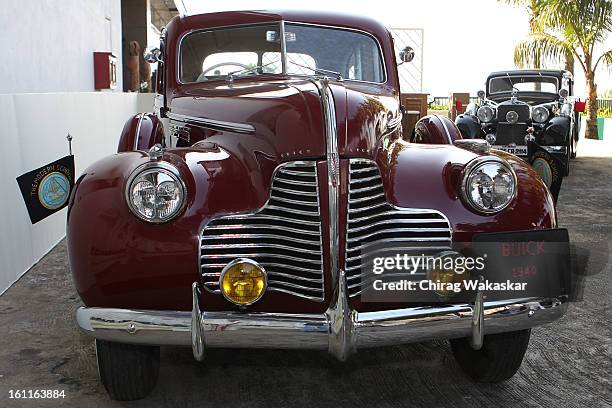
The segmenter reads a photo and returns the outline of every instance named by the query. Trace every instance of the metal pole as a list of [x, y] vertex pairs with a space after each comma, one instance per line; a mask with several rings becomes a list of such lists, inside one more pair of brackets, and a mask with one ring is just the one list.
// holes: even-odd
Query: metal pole
[[66, 137], [66, 138], [68, 141], [69, 151], [69, 155], [73, 155], [72, 150], [72, 141], [73, 137], [68, 133]]

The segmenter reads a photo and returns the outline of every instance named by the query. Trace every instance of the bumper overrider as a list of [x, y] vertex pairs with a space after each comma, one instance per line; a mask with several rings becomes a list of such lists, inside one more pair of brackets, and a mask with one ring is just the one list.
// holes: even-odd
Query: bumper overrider
[[556, 320], [564, 314], [567, 308], [566, 298], [532, 298], [485, 302], [483, 292], [477, 292], [473, 303], [420, 307], [370, 312], [358, 312], [349, 308], [346, 278], [341, 270], [331, 306], [324, 314], [243, 313], [238, 311], [216, 312], [201, 311], [199, 304], [200, 292], [197, 282], [193, 284], [193, 308], [192, 312], [182, 311], [133, 310], [109, 308], [80, 307], [76, 314], [78, 324], [85, 333], [97, 339], [115, 342], [148, 345], [191, 346], [195, 358], [200, 361], [204, 358], [207, 348], [324, 349], [340, 360], [345, 360], [358, 349], [363, 348], [421, 342], [435, 339], [470, 338], [472, 347], [477, 349], [481, 348], [484, 335], [526, 329]]

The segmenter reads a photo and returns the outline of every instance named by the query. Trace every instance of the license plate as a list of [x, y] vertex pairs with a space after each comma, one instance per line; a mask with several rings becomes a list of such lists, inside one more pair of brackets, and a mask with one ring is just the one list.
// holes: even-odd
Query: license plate
[[499, 145], [495, 145], [494, 148], [519, 156], [524, 156], [528, 155], [527, 146], [513, 146]]

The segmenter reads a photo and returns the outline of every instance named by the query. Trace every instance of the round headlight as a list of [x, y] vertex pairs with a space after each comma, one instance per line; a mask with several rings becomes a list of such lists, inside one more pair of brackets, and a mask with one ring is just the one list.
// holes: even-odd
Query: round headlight
[[263, 267], [253, 260], [246, 258], [240, 258], [232, 261], [224, 267], [221, 273], [219, 282], [222, 293], [227, 300], [237, 305], [243, 306], [253, 304], [263, 296], [267, 286], [267, 275]]
[[185, 201], [185, 188], [179, 176], [178, 170], [172, 166], [166, 163], [157, 163], [153, 164], [147, 163], [146, 165], [136, 170], [132, 175], [128, 181], [126, 191], [126, 199], [129, 207], [134, 214], [141, 219], [149, 222], [158, 223], [169, 221], [177, 215], [182, 208]]
[[536, 122], [540, 123], [544, 122], [548, 119], [549, 115], [549, 113], [548, 109], [542, 106], [538, 107], [535, 107], [532, 112], [532, 119]]
[[489, 214], [499, 212], [508, 206], [512, 201], [516, 195], [517, 187], [516, 175], [508, 163], [496, 157], [485, 157], [474, 160], [464, 168], [462, 190], [464, 199], [469, 206], [478, 212]]
[[482, 106], [477, 110], [477, 115], [478, 119], [482, 122], [489, 122], [493, 119], [494, 115], [493, 109], [491, 107], [487, 106]]

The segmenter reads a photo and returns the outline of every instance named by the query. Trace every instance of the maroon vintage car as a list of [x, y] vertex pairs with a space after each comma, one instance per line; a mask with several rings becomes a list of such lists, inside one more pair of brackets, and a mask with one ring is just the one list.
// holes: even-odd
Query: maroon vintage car
[[[565, 311], [567, 288], [559, 274], [546, 274], [546, 294], [497, 298], [482, 285], [456, 294], [446, 289], [409, 291], [379, 291], [382, 282], [372, 267], [374, 253], [444, 254], [445, 259], [469, 256], [476, 241], [505, 243], [502, 255], [521, 261], [532, 255], [529, 245], [568, 240], [558, 228], [551, 193], [530, 167], [515, 156], [492, 150], [484, 140], [464, 140], [451, 120], [434, 116], [422, 118], [413, 130], [403, 129], [396, 55], [391, 34], [384, 26], [371, 19], [324, 13], [250, 11], [217, 13], [174, 18], [162, 33], [160, 49], [151, 50], [146, 58], [158, 62], [156, 112], [135, 115], [125, 125], [116, 154], [92, 164], [78, 180], [70, 202], [67, 227], [70, 261], [75, 284], [84, 306], [77, 310], [78, 326], [95, 339], [100, 376], [112, 399], [127, 400], [145, 397], [155, 385], [159, 370], [159, 345], [190, 346], [196, 359], [203, 360], [209, 348], [301, 348], [326, 350], [342, 361], [358, 349], [447, 338], [459, 364], [474, 380], [494, 382], [511, 377], [520, 366], [532, 327], [558, 318]], [[458, 275], [428, 267], [407, 275], [418, 282], [453, 283]], [[545, 266], [511, 269], [507, 281], [545, 273]], [[408, 64], [412, 53], [408, 49], [399, 58]]]

